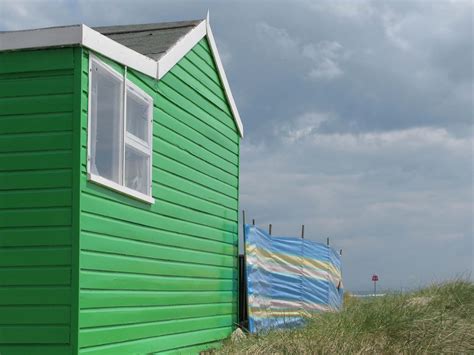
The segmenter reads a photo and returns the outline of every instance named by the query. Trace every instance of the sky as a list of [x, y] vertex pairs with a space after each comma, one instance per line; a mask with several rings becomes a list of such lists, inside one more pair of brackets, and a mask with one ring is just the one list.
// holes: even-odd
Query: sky
[[413, 288], [459, 276], [472, 277], [474, 247], [473, 242], [474, 194], [473, 185], [474, 143], [473, 118], [473, 1], [333, 1], [296, 0], [290, 1], [174, 1], [29, 0], [0, 0], [0, 31], [85, 23], [90, 26], [159, 22], [204, 18], [208, 9], [220, 54], [244, 125], [245, 133], [241, 148], [240, 207], [263, 228], [272, 222], [274, 234], [299, 236], [301, 224], [305, 224], [305, 237], [323, 242], [329, 236], [332, 247], [343, 250], [344, 288], [354, 291], [371, 289], [371, 274], [379, 274], [379, 288], [396, 290]]

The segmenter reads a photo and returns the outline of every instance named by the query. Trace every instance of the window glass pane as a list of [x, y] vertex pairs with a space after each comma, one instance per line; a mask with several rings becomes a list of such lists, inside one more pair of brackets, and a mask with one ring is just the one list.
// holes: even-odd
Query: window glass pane
[[91, 101], [91, 142], [90, 146], [91, 150], [91, 169], [92, 173], [121, 184], [121, 178], [123, 127], [122, 110], [123, 84], [120, 78], [116, 77], [100, 66], [93, 62], [91, 76], [91, 93], [90, 97]]
[[126, 145], [125, 150], [125, 186], [132, 189], [140, 192], [147, 195], [149, 194], [149, 156], [139, 151], [128, 145]]
[[151, 105], [143, 98], [134, 93], [129, 87], [127, 90], [127, 104], [126, 108], [127, 112], [126, 119], [127, 117], [127, 131], [145, 142], [149, 143], [148, 131], [149, 123], [149, 110]]

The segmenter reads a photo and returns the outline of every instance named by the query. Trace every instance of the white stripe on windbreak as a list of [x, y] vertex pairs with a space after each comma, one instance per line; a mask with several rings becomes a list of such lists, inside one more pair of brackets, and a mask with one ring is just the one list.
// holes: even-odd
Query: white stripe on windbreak
[[249, 254], [247, 257], [247, 261], [252, 267], [264, 270], [268, 272], [276, 273], [286, 275], [298, 276], [302, 275], [306, 277], [330, 282], [337, 286], [341, 278], [334, 275], [324, 270], [318, 269], [312, 266], [305, 265], [302, 269], [301, 266], [287, 263], [277, 263], [271, 259], [263, 259], [254, 255]]

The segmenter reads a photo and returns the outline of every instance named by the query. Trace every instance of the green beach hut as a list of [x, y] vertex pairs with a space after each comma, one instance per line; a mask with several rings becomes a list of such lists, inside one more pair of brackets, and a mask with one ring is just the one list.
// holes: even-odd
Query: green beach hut
[[195, 21], [91, 28], [81, 25], [0, 33], [0, 354], [135, 354], [164, 352], [195, 353], [213, 347], [232, 333], [237, 320], [239, 145], [244, 130], [223, 69], [208, 19]]

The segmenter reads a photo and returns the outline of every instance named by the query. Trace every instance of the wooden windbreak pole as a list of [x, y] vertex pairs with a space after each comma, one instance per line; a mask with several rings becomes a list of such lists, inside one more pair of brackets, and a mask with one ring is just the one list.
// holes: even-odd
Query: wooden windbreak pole
[[301, 238], [304, 239], [304, 231], [305, 227], [303, 223], [301, 231]]
[[239, 308], [239, 321], [241, 328], [247, 328], [248, 313], [247, 306], [248, 308], [247, 301], [247, 293], [246, 270], [246, 257], [245, 238], [246, 240], [245, 231], [245, 227], [246, 221], [245, 214], [245, 210], [242, 210], [242, 216], [243, 238], [243, 255], [239, 258], [239, 262], [241, 266], [240, 274], [239, 291], [239, 301], [240, 299]]

